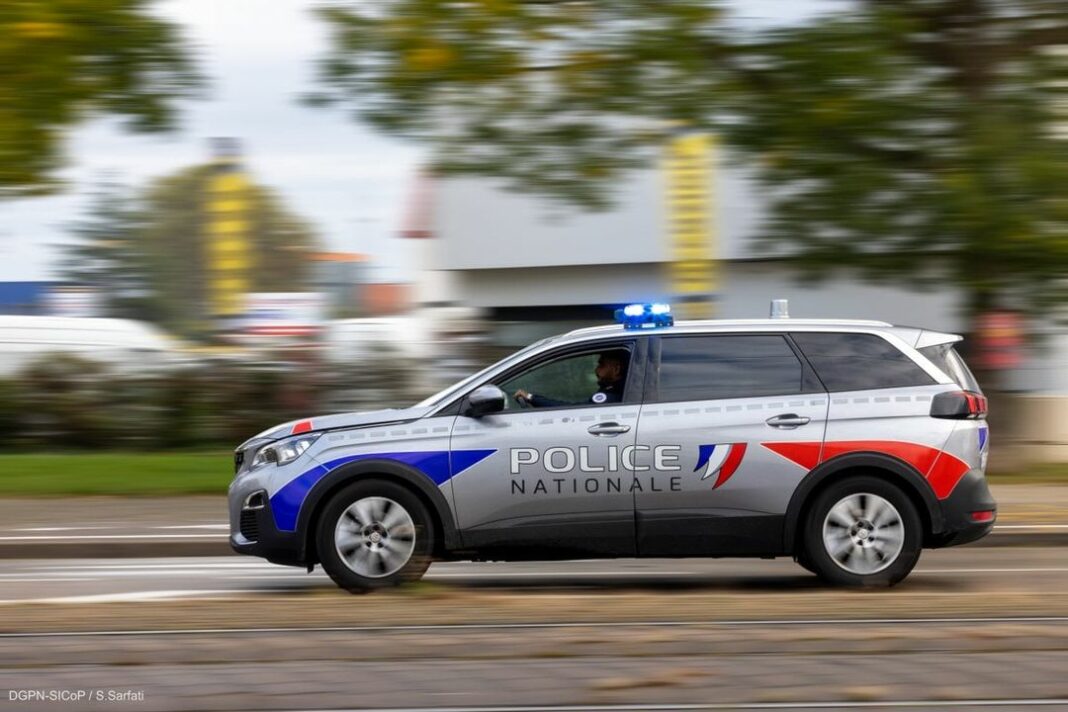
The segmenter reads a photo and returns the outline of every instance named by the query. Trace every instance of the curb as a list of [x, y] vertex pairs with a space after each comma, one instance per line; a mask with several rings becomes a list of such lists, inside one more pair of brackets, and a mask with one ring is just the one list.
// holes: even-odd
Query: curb
[[112, 542], [84, 542], [70, 543], [56, 542], [0, 544], [0, 559], [108, 559], [139, 558], [200, 557], [212, 557], [236, 555], [225, 538], [217, 541], [172, 541], [163, 543], [142, 541]]
[[[213, 540], [151, 542], [145, 541], [64, 543], [59, 541], [35, 543], [12, 543], [0, 544], [0, 559], [104, 559], [239, 556], [231, 548], [227, 539]], [[1068, 546], [1068, 532], [1039, 532], [999, 533], [995, 532], [967, 546], [974, 547], [1047, 547]]]

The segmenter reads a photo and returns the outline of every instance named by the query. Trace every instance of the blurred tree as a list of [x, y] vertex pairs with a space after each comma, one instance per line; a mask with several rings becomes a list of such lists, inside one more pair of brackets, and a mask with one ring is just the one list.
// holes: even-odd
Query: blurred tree
[[61, 246], [60, 271], [65, 280], [92, 288], [100, 298], [102, 307], [109, 316], [144, 320], [150, 319], [151, 276], [147, 271], [142, 250], [138, 246], [137, 234], [144, 226], [143, 214], [138, 208], [129, 188], [113, 182], [104, 182], [94, 192], [86, 215], [68, 226], [75, 241]]
[[623, 172], [657, 157], [667, 134], [680, 128], [717, 131], [756, 172], [771, 210], [764, 237], [769, 253], [792, 256], [808, 275], [823, 276], [833, 267], [858, 267], [870, 275], [900, 281], [935, 283], [948, 277], [966, 290], [966, 308], [972, 317], [994, 306], [1063, 303], [1068, 289], [1068, 112], [1068, 5], [1061, 0], [858, 0], [803, 24], [751, 32], [728, 24], [720, 4], [709, 0], [654, 2], [647, 0], [395, 0], [380, 3], [336, 2], [320, 11], [333, 32], [332, 48], [320, 64], [322, 91], [313, 101], [350, 103], [373, 125], [430, 142], [438, 172], [500, 176], [512, 186], [596, 207], [606, 205], [609, 184]]
[[[191, 167], [158, 180], [140, 194], [111, 185], [100, 190], [86, 217], [71, 226], [73, 241], [63, 246], [62, 279], [93, 287], [102, 295], [110, 315], [144, 319], [161, 325], [176, 333], [190, 338], [206, 337], [211, 330], [205, 222], [209, 219], [207, 183], [216, 167], [212, 164]], [[292, 213], [272, 190], [251, 182], [248, 187], [248, 234], [252, 250], [252, 268], [249, 273], [251, 291], [306, 291], [313, 271], [307, 255], [318, 248], [318, 239], [308, 224]]]
[[65, 132], [79, 122], [96, 115], [123, 116], [134, 131], [157, 131], [170, 128], [174, 120], [174, 100], [191, 95], [199, 81], [174, 24], [157, 19], [148, 10], [151, 0], [4, 0], [0, 5], [0, 198], [50, 192], [58, 186], [54, 173], [63, 164], [62, 145]]

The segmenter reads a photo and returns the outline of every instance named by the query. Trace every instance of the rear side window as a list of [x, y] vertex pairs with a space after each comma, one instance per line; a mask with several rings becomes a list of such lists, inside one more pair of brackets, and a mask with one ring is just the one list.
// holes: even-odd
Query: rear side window
[[796, 394], [802, 391], [802, 365], [783, 335], [740, 335], [736, 336], [702, 336], [665, 338], [661, 341], [660, 374], [658, 385], [659, 402], [706, 400]]
[[955, 349], [952, 343], [946, 343], [919, 349], [919, 351], [963, 389], [978, 393], [982, 392], [974, 376], [962, 358]]
[[832, 333], [793, 333], [792, 337], [810, 362], [829, 391], [837, 392], [931, 385], [937, 382], [911, 359], [883, 338], [870, 334]]

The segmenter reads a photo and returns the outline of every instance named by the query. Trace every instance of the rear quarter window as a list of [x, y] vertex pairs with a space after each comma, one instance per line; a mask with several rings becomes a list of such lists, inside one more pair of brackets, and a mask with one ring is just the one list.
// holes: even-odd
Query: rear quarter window
[[809, 361], [828, 390], [832, 392], [870, 390], [931, 385], [937, 382], [910, 358], [885, 339], [873, 334], [833, 333], [792, 333], [792, 337]]
[[980, 393], [982, 392], [977, 381], [967, 365], [951, 343], [946, 343], [919, 349], [920, 353], [930, 360], [933, 364], [960, 386], [964, 390]]

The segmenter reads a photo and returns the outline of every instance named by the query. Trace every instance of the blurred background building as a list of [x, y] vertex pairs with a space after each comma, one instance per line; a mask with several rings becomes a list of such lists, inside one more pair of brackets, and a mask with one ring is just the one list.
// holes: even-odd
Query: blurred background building
[[[672, 203], [670, 166], [666, 163], [658, 168], [637, 172], [613, 189], [611, 208], [590, 213], [549, 199], [507, 190], [491, 178], [418, 178], [402, 235], [418, 244], [415, 301], [431, 331], [452, 324], [479, 324], [479, 343], [496, 356], [562, 330], [610, 322], [615, 308], [630, 302], [680, 300], [676, 271], [679, 258], [671, 227], [676, 209]], [[961, 293], [950, 282], [919, 291], [914, 285], [879, 282], [839, 269], [815, 281], [800, 278], [788, 252], [770, 250], [757, 239], [765, 209], [764, 201], [745, 167], [710, 154], [706, 196], [709, 313], [723, 319], [762, 318], [772, 298], [788, 298], [792, 317], [872, 319], [967, 334]], [[996, 356], [1001, 362], [988, 364], [1003, 371], [1002, 388], [1014, 396], [1003, 401], [995, 425], [1019, 445], [1005, 457], [1060, 461], [1068, 458], [1068, 335], [1052, 319], [1024, 322], [1014, 314], [991, 315], [989, 328], [967, 341], [963, 350], [977, 367]], [[1044, 339], [1025, 341], [1024, 332], [1043, 333]]]

